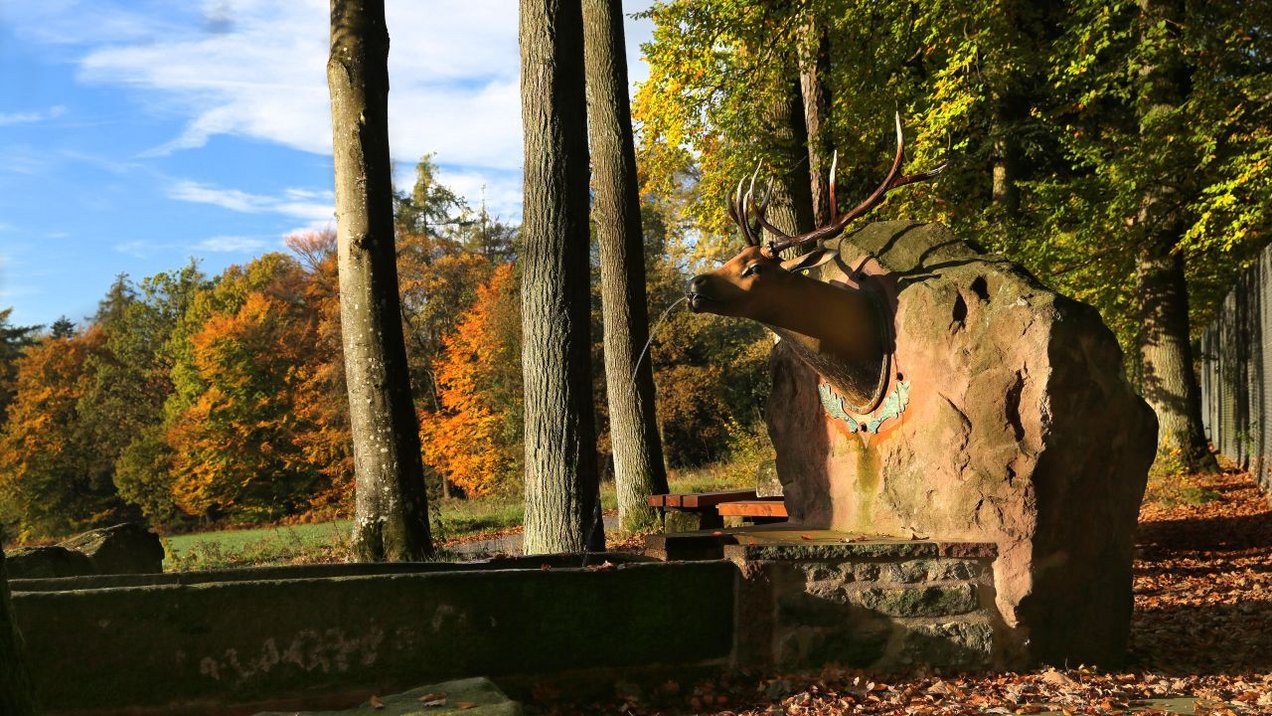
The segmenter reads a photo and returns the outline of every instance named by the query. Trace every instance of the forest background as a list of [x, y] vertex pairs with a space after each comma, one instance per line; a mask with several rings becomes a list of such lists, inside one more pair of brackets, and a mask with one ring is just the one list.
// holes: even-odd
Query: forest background
[[[1199, 468], [1185, 406], [1153, 397], [1187, 396], [1192, 326], [1203, 326], [1236, 275], [1267, 241], [1272, 193], [1272, 82], [1268, 2], [909, 2], [692, 0], [654, 4], [655, 40], [644, 48], [651, 70], [632, 107], [638, 131], [650, 316], [659, 316], [681, 296], [690, 276], [735, 251], [725, 198], [761, 159], [777, 179], [774, 214], [785, 210], [800, 227], [825, 221], [824, 179], [832, 146], [839, 151], [841, 205], [869, 192], [890, 159], [892, 113], [904, 117], [913, 167], [950, 166], [938, 180], [901, 191], [871, 217], [943, 221], [959, 236], [1021, 262], [1047, 284], [1097, 307], [1127, 350], [1127, 371], [1164, 418], [1163, 462]], [[334, 517], [351, 511], [352, 478], [332, 232], [288, 236], [289, 254], [269, 254], [209, 277], [192, 264], [138, 280], [121, 275], [90, 319], [42, 327], [12, 325], [0, 310], [0, 522], [11, 539], [35, 541], [136, 517], [164, 530]], [[424, 157], [413, 188], [396, 195], [396, 217], [403, 316], [429, 487], [433, 497], [517, 494], [521, 485], [518, 230], [466, 204], [435, 179], [435, 167]], [[669, 311], [649, 350], [658, 389], [658, 421], [667, 462], [674, 468], [733, 461], [750, 481], [762, 446], [769, 338], [758, 325], [681, 311]], [[604, 376], [593, 377], [600, 450], [608, 452]], [[594, 353], [602, 349], [598, 288], [593, 291]], [[1183, 428], [1171, 428], [1170, 410], [1182, 414]]]

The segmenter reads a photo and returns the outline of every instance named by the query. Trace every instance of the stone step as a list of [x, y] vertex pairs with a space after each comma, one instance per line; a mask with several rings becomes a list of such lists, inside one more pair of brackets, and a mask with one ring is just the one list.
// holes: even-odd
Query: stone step
[[399, 694], [380, 697], [378, 705], [374, 705], [370, 701], [349, 709], [330, 711], [313, 711], [263, 712], [255, 716], [335, 716], [339, 714], [376, 714], [380, 716], [442, 716], [448, 714], [463, 714], [467, 716], [520, 716], [523, 712], [520, 704], [507, 698], [497, 686], [483, 676], [422, 686]]

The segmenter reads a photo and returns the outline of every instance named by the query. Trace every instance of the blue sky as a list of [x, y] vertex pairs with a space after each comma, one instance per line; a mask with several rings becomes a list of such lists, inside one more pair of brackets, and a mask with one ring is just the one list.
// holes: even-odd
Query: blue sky
[[[325, 73], [329, 21], [327, 0], [207, 0], [200, 2], [85, 0], [0, 0], [0, 309], [12, 306], [15, 325], [48, 324], [63, 314], [77, 322], [90, 315], [118, 273], [135, 279], [181, 266], [194, 256], [209, 274], [281, 247], [288, 232], [333, 225], [330, 121]], [[520, 220], [521, 167], [516, 0], [387, 0], [390, 35], [390, 139], [399, 186], [409, 187], [417, 158], [435, 152], [442, 181], [466, 196], [475, 208], [484, 193], [490, 212], [508, 221]], [[627, 21], [629, 69], [634, 82], [647, 75], [638, 48], [653, 31], [649, 21]], [[649, 0], [623, 1], [625, 13], [645, 9]]]

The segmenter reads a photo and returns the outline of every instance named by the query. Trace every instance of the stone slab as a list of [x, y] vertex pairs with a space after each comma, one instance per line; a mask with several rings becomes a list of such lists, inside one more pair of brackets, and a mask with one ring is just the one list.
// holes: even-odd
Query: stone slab
[[50, 712], [105, 713], [243, 713], [231, 710], [209, 711], [199, 704], [268, 704], [320, 695], [395, 691], [419, 683], [481, 673], [490, 675], [552, 673], [589, 668], [722, 664], [729, 658], [733, 643], [736, 566], [725, 562], [598, 564], [587, 567], [553, 567], [551, 558], [537, 557], [514, 568], [464, 569], [297, 579], [211, 581], [203, 583], [24, 591], [16, 581], [13, 602], [40, 700]]
[[[449, 714], [463, 714], [467, 716], [521, 716], [523, 711], [519, 703], [511, 700], [492, 682], [483, 676], [466, 679], [448, 681], [419, 687], [402, 693], [379, 697], [379, 705], [374, 705], [369, 701], [354, 707], [342, 710], [310, 711], [260, 712], [257, 716], [338, 716], [344, 714], [377, 714], [381, 716], [441, 716]], [[444, 697], [444, 702], [438, 703], [438, 696]]]

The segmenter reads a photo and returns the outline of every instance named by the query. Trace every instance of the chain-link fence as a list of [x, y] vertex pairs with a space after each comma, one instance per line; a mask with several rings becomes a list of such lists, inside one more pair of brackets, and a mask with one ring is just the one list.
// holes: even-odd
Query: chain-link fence
[[1272, 491], [1272, 351], [1268, 344], [1272, 341], [1272, 245], [1262, 252], [1257, 264], [1243, 273], [1224, 301], [1218, 318], [1202, 332], [1199, 353], [1203, 419], [1209, 438], [1219, 451], [1253, 473], [1265, 491]]

